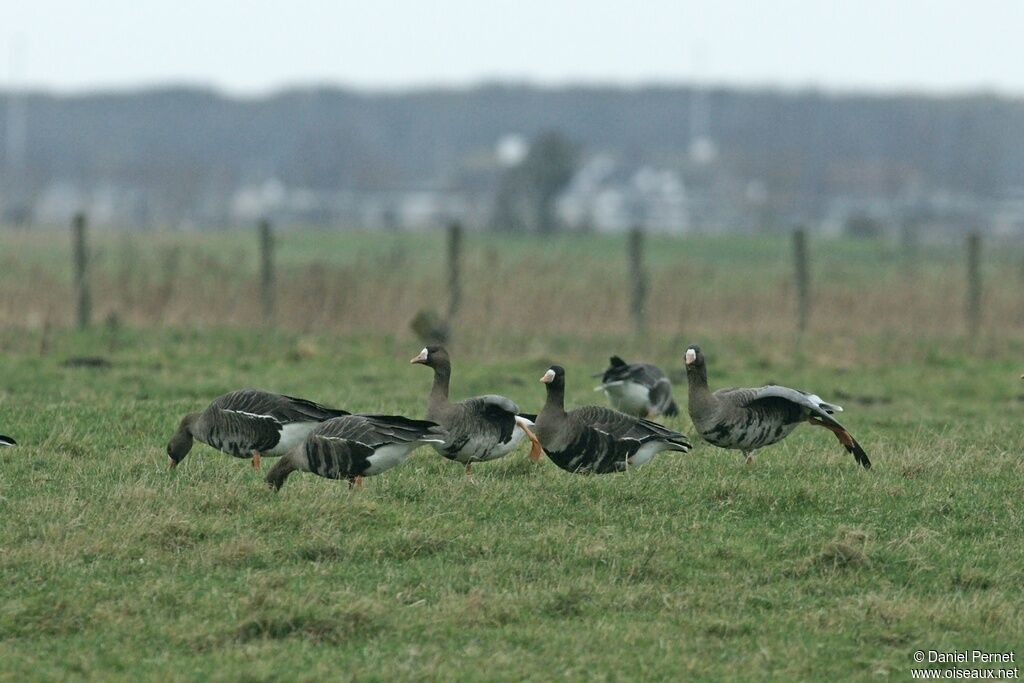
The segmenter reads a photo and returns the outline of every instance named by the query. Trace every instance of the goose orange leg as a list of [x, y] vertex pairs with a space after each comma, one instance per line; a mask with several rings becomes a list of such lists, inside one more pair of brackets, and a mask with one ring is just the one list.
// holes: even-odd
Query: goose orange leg
[[871, 467], [870, 461], [865, 451], [856, 441], [851, 434], [838, 424], [832, 424], [827, 421], [812, 415], [808, 418], [808, 422], [813, 425], [823, 427], [834, 433], [837, 438], [847, 451], [853, 455], [858, 463], [866, 469]]
[[348, 478], [349, 487], [350, 491], [353, 488], [363, 488], [363, 476], [353, 476]]
[[535, 463], [539, 462], [540, 458], [543, 453], [543, 448], [537, 437], [523, 420], [517, 418], [517, 423], [531, 442], [531, 449], [528, 457]]
[[257, 470], [261, 470], [261, 454], [255, 450], [252, 454], [251, 464], [253, 469]]
[[808, 418], [808, 422], [813, 425], [823, 427], [834, 433], [841, 444], [848, 448], [852, 448], [854, 442], [852, 436], [843, 429], [829, 424], [817, 417], [812, 415]]
[[467, 477], [471, 477], [472, 475], [472, 468], [471, 470], [472, 463], [468, 461], [465, 465], [465, 473]]

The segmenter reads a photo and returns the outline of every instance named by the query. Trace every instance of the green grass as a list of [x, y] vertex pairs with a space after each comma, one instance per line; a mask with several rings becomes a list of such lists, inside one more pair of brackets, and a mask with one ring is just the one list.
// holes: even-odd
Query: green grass
[[[863, 364], [838, 363], [829, 344], [807, 342], [800, 356], [741, 337], [703, 339], [715, 386], [779, 381], [811, 389], [846, 406], [843, 421], [870, 453], [876, 467], [865, 473], [825, 431], [803, 428], [744, 467], [741, 455], [700, 444], [690, 455], [665, 455], [629, 474], [586, 477], [567, 474], [546, 460], [532, 466], [522, 452], [476, 469], [473, 479], [426, 448], [351, 494], [344, 483], [296, 474], [276, 496], [247, 465], [199, 444], [176, 470], [168, 471], [164, 446], [180, 415], [235, 387], [255, 386], [293, 393], [354, 410], [422, 414], [430, 372], [407, 364], [421, 345], [409, 339], [231, 331], [124, 331], [112, 346], [108, 334], [55, 333], [47, 353], [40, 356], [38, 332], [0, 331], [0, 429], [22, 443], [0, 454], [0, 680], [487, 680], [908, 679], [914, 650], [975, 648], [1024, 652], [1024, 509], [1021, 499], [1024, 396], [1021, 341], [1007, 341], [990, 353], [965, 353], [955, 339], [886, 359], [882, 337], [856, 347]], [[567, 365], [571, 405], [600, 401], [587, 374], [602, 368], [608, 352], [643, 353], [668, 367], [679, 367], [677, 342], [642, 347], [620, 339], [547, 339], [454, 347], [454, 395], [501, 392], [534, 411], [544, 396], [537, 379], [550, 361]], [[102, 354], [113, 363], [109, 369], [67, 368], [61, 362], [79, 354]], [[693, 435], [687, 417], [669, 423]]]

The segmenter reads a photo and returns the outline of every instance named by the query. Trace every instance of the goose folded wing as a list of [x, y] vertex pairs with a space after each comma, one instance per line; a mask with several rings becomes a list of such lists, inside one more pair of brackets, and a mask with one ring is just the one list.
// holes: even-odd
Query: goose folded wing
[[573, 411], [574, 417], [583, 425], [609, 435], [612, 439], [629, 440], [635, 441], [639, 445], [652, 440], [663, 440], [687, 446], [691, 445], [683, 435], [668, 429], [656, 423], [646, 420], [632, 417], [623, 413], [598, 406], [586, 406]]
[[282, 424], [272, 416], [227, 409], [214, 409], [215, 413], [210, 428], [210, 438], [223, 443], [243, 443], [254, 451], [261, 451], [273, 448], [279, 442]]
[[337, 417], [349, 415], [348, 411], [330, 408], [309, 400], [290, 396], [282, 395], [278, 404], [272, 408], [272, 414], [280, 418], [295, 422], [312, 421], [318, 422]]
[[402, 416], [375, 414], [363, 414], [349, 417], [344, 420], [333, 420], [325, 424], [346, 423], [350, 425], [342, 431], [364, 443], [376, 446], [393, 443], [408, 443], [421, 440], [443, 443], [446, 437], [446, 431], [435, 422], [408, 418]]
[[305, 399], [271, 393], [254, 389], [244, 389], [227, 394], [214, 401], [213, 407], [273, 417], [283, 424], [298, 422], [321, 422], [328, 419], [350, 414], [346, 411], [333, 409]]

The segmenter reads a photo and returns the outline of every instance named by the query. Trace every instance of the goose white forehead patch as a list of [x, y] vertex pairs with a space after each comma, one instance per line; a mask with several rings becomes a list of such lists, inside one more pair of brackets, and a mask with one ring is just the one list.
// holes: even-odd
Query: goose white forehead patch
[[686, 350], [685, 355], [685, 360], [686, 364], [692, 364], [696, 359], [696, 353], [694, 349], [691, 348]]

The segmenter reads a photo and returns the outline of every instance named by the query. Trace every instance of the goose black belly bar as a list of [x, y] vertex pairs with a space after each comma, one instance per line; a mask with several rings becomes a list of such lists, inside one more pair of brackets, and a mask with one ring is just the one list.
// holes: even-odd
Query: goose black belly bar
[[275, 490], [279, 490], [291, 473], [295, 471], [309, 472], [328, 479], [347, 479], [350, 486], [359, 485], [362, 477], [375, 475], [403, 463], [410, 453], [422, 444], [442, 444], [447, 435], [445, 431], [434, 422], [407, 418], [400, 416], [356, 414], [332, 419], [319, 425], [304, 441], [285, 456], [269, 471], [265, 481]]

